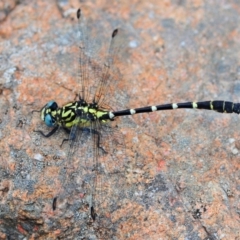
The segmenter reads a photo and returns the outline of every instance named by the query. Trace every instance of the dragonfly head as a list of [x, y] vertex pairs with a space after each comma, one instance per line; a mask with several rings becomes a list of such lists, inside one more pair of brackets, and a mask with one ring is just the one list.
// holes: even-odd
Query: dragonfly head
[[50, 101], [42, 108], [41, 113], [41, 118], [45, 123], [48, 127], [52, 127], [56, 125], [57, 121], [56, 123], [56, 115], [58, 107], [57, 103], [54, 101]]

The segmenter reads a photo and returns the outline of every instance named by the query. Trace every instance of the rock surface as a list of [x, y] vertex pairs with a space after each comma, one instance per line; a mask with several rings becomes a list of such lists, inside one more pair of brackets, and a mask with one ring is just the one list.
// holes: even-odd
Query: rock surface
[[[114, 162], [115, 158], [105, 156], [104, 161], [110, 161], [109, 169], [119, 166], [124, 174], [109, 176], [109, 182], [103, 177], [100, 187], [107, 190], [100, 206], [104, 215], [94, 222], [89, 219], [88, 198], [84, 191], [79, 190], [80, 183], [82, 158], [74, 156], [69, 162], [65, 161], [68, 150], [67, 144], [60, 147], [62, 141], [67, 135], [61, 131], [47, 140], [33, 131], [37, 129], [48, 130], [41, 121], [38, 113], [32, 113], [33, 110], [39, 110], [49, 101], [53, 99], [61, 105], [74, 100], [79, 85], [76, 80], [76, 74], [69, 69], [76, 66], [70, 59], [78, 48], [76, 43], [78, 35], [77, 24], [75, 18], [76, 10], [80, 7], [89, 26], [89, 31], [98, 39], [97, 43], [107, 46], [112, 30], [117, 27], [125, 28], [129, 34], [127, 55], [123, 59], [121, 72], [123, 77], [118, 76], [119, 105], [118, 111], [124, 106], [132, 108], [173, 102], [198, 101], [215, 99], [239, 102], [240, 84], [239, 78], [240, 60], [240, 32], [239, 19], [240, 3], [236, 1], [131, 1], [118, 1], [111, 3], [107, 1], [32, 1], [1, 1], [0, 6], [0, 184], [0, 239], [181, 239], [239, 239], [240, 183], [240, 148], [239, 117], [235, 114], [222, 114], [211, 111], [197, 110], [180, 110], [151, 113], [122, 118], [117, 122], [120, 133], [124, 138], [123, 157], [127, 156], [126, 165], [122, 164], [123, 159]], [[68, 187], [76, 190], [69, 196], [55, 198], [63, 188], [64, 179], [73, 176]], [[83, 146], [80, 151], [85, 154]]]

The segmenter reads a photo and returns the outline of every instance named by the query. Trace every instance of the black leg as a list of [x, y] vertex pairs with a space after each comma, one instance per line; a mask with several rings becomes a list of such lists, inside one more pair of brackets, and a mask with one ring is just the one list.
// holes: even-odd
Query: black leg
[[39, 133], [43, 136], [47, 138], [51, 136], [58, 130], [59, 126], [56, 126], [56, 127], [52, 129], [49, 133], [45, 134], [41, 131], [39, 130], [33, 132], [38, 132]]
[[[75, 137], [74, 138], [70, 139], [72, 138], [68, 139], [70, 138], [65, 139], [64, 138], [62, 142], [60, 146], [61, 148], [62, 146], [64, 143], [65, 142], [70, 141], [68, 140], [73, 140]], [[65, 127], [63, 127], [64, 131], [68, 134], [70, 135], [71, 131], [71, 130]]]
[[61, 144], [60, 147], [62, 147], [65, 141], [66, 142], [68, 141], [71, 140], [71, 139], [66, 138], [68, 139], [63, 139]]
[[100, 133], [96, 130], [93, 129], [91, 130], [87, 128], [83, 129], [89, 132], [90, 133], [98, 135], [97, 136], [97, 147], [102, 150], [104, 154], [108, 154], [107, 153], [100, 145]]
[[91, 132], [92, 132], [92, 133], [97, 135], [97, 147], [102, 150], [103, 153], [106, 154], [108, 153], [104, 150], [104, 148], [100, 146], [100, 133], [97, 131], [93, 129]]
[[64, 131], [69, 134], [70, 134], [71, 130], [69, 128], [63, 127]]
[[[100, 145], [100, 133], [97, 131], [93, 129], [91, 130], [88, 128], [83, 128], [82, 131], [85, 131], [89, 133], [96, 134], [97, 136], [97, 147], [102, 150], [104, 154], [108, 154], [107, 153]], [[64, 143], [65, 142], [69, 141], [70, 140], [74, 140], [76, 136], [74, 135], [76, 134], [71, 134], [73, 135], [69, 137], [71, 138], [63, 139], [63, 140], [60, 146], [61, 146], [61, 148]], [[69, 129], [65, 128], [64, 129], [70, 136], [71, 131]]]

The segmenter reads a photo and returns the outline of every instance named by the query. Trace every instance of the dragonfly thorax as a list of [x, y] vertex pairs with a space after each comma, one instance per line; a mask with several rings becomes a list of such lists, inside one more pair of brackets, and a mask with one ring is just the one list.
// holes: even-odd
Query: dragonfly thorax
[[82, 100], [78, 101], [69, 103], [60, 108], [55, 101], [50, 101], [42, 108], [41, 113], [41, 117], [47, 126], [52, 127], [56, 126], [60, 126], [71, 129], [70, 128], [75, 125], [86, 126], [84, 127], [91, 125], [94, 121], [99, 121], [103, 123], [107, 122], [109, 119], [109, 111], [103, 110], [104, 109], [99, 109], [96, 103], [91, 103], [89, 104]]

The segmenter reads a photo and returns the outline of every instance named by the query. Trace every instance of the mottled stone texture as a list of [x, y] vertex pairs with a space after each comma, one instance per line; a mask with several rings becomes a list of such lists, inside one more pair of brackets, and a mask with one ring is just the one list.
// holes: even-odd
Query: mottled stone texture
[[[110, 162], [109, 169], [119, 166], [122, 171], [118, 178], [113, 174], [107, 178], [103, 178], [100, 187], [107, 190], [101, 198], [103, 204], [97, 208], [104, 214], [93, 223], [89, 218], [88, 197], [81, 185], [81, 161], [89, 162], [88, 158], [81, 158], [75, 155], [72, 159], [66, 159], [68, 148], [67, 144], [59, 147], [66, 134], [61, 131], [47, 140], [33, 131], [37, 129], [48, 130], [41, 122], [38, 113], [30, 113], [34, 110], [39, 110], [47, 102], [54, 99], [61, 105], [74, 99], [79, 86], [75, 79], [76, 74], [68, 70], [75, 64], [70, 59], [78, 48], [74, 37], [78, 36], [75, 18], [76, 9], [81, 7], [91, 32], [96, 34], [91, 36], [106, 45], [112, 30], [116, 27], [125, 28], [129, 34], [127, 54], [122, 57], [122, 77], [118, 76], [119, 101], [113, 106], [120, 106], [115, 110], [120, 110], [123, 106], [132, 107], [173, 102], [216, 99], [238, 102], [240, 91], [240, 1], [187, 1], [183, 0], [165, 1], [76, 1], [32, 1], [1, 1], [0, 6], [0, 185], [0, 239], [195, 239], [240, 239], [240, 152], [240, 130], [239, 116], [216, 113], [211, 111], [181, 110], [158, 112], [123, 118], [118, 123], [118, 128], [124, 138], [123, 157], [114, 162], [115, 157], [105, 156], [103, 161]], [[56, 210], [53, 210], [53, 200], [63, 188], [64, 177], [69, 179], [68, 189], [77, 190], [56, 199]]]

